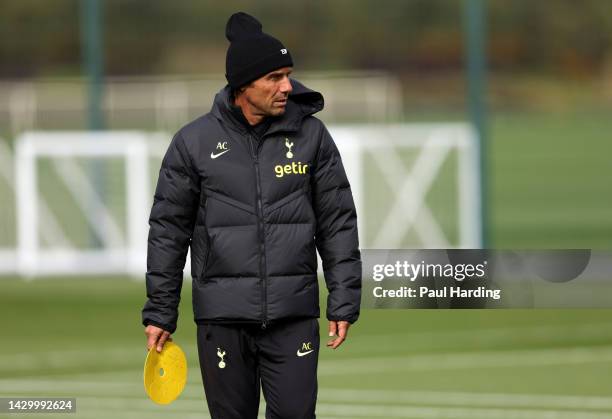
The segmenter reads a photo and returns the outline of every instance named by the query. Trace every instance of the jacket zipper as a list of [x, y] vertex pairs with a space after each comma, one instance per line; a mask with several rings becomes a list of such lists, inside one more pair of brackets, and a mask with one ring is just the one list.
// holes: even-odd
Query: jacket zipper
[[266, 330], [267, 324], [267, 282], [265, 256], [265, 234], [262, 204], [260, 172], [258, 156], [259, 152], [259, 143], [256, 150], [253, 146], [253, 137], [249, 134], [249, 143], [254, 163], [256, 179], [257, 207], [258, 231], [260, 241], [259, 245], [260, 259], [260, 269], [262, 281], [262, 294], [261, 298], [262, 302], [262, 323], [261, 328]]

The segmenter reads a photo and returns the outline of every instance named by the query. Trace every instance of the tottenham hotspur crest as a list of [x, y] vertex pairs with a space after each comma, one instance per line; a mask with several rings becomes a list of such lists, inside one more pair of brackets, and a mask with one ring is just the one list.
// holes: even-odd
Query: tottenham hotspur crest
[[292, 143], [294, 142], [289, 142], [289, 138], [285, 138], [285, 145], [288, 149], [287, 154], [286, 152], [286, 157], [290, 159], [294, 156], [291, 150], [294, 144]]
[[226, 364], [224, 361], [224, 357], [226, 353], [226, 351], [222, 351], [221, 348], [217, 348], [217, 355], [220, 359], [220, 362], [218, 363], [218, 367], [222, 369], [225, 368]]

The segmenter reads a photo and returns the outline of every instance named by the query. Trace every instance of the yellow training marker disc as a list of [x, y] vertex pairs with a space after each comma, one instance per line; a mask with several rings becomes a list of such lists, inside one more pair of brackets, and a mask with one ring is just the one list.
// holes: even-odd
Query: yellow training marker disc
[[175, 400], [183, 391], [187, 377], [187, 364], [185, 355], [179, 346], [171, 341], [166, 341], [160, 354], [156, 350], [156, 345], [149, 350], [145, 363], [144, 370], [144, 384], [145, 390], [150, 399], [159, 404], [168, 404]]

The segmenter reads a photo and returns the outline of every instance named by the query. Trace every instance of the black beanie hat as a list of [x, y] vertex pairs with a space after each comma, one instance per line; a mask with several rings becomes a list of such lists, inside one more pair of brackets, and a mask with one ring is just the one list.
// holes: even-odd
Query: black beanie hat
[[232, 88], [236, 89], [280, 67], [293, 66], [292, 58], [289, 52], [279, 40], [263, 32], [261, 23], [253, 17], [243, 12], [239, 12], [232, 15], [229, 19], [226, 26], [226, 36], [230, 43], [226, 57], [226, 78]]

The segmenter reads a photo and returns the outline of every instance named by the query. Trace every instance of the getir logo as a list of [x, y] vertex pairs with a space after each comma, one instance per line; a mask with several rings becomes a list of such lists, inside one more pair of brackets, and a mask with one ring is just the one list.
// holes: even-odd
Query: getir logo
[[277, 178], [281, 178], [286, 175], [297, 174], [306, 174], [308, 170], [308, 164], [300, 162], [292, 162], [291, 164], [279, 165], [275, 165], [274, 170]]

